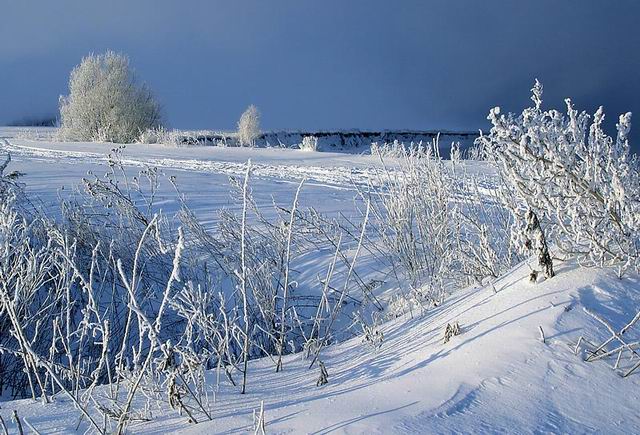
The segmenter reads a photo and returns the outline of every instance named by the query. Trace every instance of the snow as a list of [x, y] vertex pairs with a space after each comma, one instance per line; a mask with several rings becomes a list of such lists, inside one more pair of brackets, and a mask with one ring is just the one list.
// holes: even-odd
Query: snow
[[[236, 206], [229, 196], [229, 176], [243, 177], [247, 160], [252, 159], [253, 177], [261, 180], [252, 186], [253, 193], [259, 204], [272, 204], [272, 197], [279, 198], [295, 190], [301, 178], [306, 177], [305, 189], [301, 193], [301, 203], [303, 207], [313, 206], [322, 212], [332, 214], [354, 208], [352, 203], [355, 193], [350, 180], [365, 180], [369, 165], [376, 161], [373, 157], [331, 153], [312, 153], [296, 150], [203, 147], [193, 148], [176, 148], [153, 145], [133, 144], [125, 148], [123, 161], [133, 171], [148, 166], [156, 166], [167, 176], [175, 176], [182, 193], [189, 199], [189, 205], [206, 224], [214, 223], [217, 209]], [[57, 191], [63, 187], [68, 191], [91, 171], [98, 175], [103, 172], [107, 153], [113, 148], [113, 144], [41, 142], [14, 138], [10, 129], [0, 129], [0, 152], [10, 152], [12, 156], [11, 170], [24, 172], [28, 191], [35, 194], [48, 206], [57, 206]], [[173, 187], [166, 181], [160, 186], [164, 212], [173, 212], [179, 207]], [[319, 196], [330, 200], [316, 201]]]
[[[595, 342], [603, 338], [601, 325], [584, 311], [586, 307], [620, 328], [640, 309], [640, 277], [632, 274], [618, 280], [614, 269], [585, 269], [570, 261], [556, 264], [557, 277], [534, 284], [529, 282], [529, 265], [522, 263], [493, 283], [483, 287], [472, 287], [456, 292], [441, 305], [380, 324], [385, 339], [377, 350], [358, 337], [324, 348], [321, 357], [329, 373], [329, 384], [316, 388], [319, 369], [299, 354], [284, 356], [284, 372], [276, 373], [270, 358], [250, 361], [247, 395], [240, 395], [238, 389], [222, 381], [211, 409], [213, 420], [192, 424], [163, 404], [149, 403], [153, 420], [131, 424], [130, 433], [252, 433], [253, 415], [263, 401], [267, 433], [583, 433], [587, 432], [630, 433], [640, 425], [640, 372], [622, 379], [607, 361], [584, 362], [582, 352], [573, 353], [580, 336]], [[300, 207], [315, 206], [325, 213], [355, 215], [354, 184], [367, 185], [378, 162], [374, 156], [275, 149], [201, 148], [176, 148], [148, 145], [130, 145], [124, 152], [125, 163], [133, 169], [152, 164], [177, 177], [182, 192], [206, 226], [216, 222], [216, 209], [235, 206], [229, 198], [228, 176], [241, 176], [250, 157], [258, 180], [252, 190], [259, 204], [271, 204], [273, 200], [290, 202], [301, 177], [309, 179], [300, 195]], [[52, 213], [58, 195], [66, 195], [85, 173], [99, 169], [111, 144], [46, 142], [15, 138], [14, 131], [0, 128], [0, 149], [12, 152], [12, 169], [27, 173], [22, 180]], [[79, 414], [66, 396], [59, 395], [48, 405], [22, 400], [0, 403], [0, 414], [12, 432], [16, 430], [10, 414], [15, 410], [41, 433], [75, 433]], [[179, 206], [168, 182], [160, 190], [161, 205], [169, 214]], [[446, 325], [458, 321], [463, 332], [445, 344], [442, 339]], [[469, 172], [493, 175], [489, 168], [481, 163], [468, 163]], [[306, 263], [325, 262], [331, 251], [305, 256]], [[215, 372], [207, 375], [214, 395]], [[299, 280], [313, 280], [301, 270]], [[90, 428], [84, 420], [79, 431]], [[539, 328], [544, 332], [545, 342], [541, 340]], [[375, 263], [365, 269], [375, 271]]]
[[[604, 362], [585, 363], [573, 351], [579, 336], [594, 336], [597, 327], [581, 307], [596, 309], [621, 323], [640, 305], [635, 289], [640, 282], [637, 276], [621, 281], [608, 269], [583, 270], [572, 264], [561, 264], [556, 278], [535, 285], [528, 282], [528, 268], [523, 264], [495, 283], [495, 287], [471, 288], [457, 294], [442, 305], [414, 318], [402, 317], [383, 325], [384, 343], [376, 352], [357, 337], [328, 349], [322, 358], [329, 372], [329, 385], [315, 387], [318, 369], [307, 370], [309, 362], [297, 355], [284, 357], [284, 372], [276, 374], [271, 360], [251, 361], [248, 394], [240, 395], [237, 390], [222, 383], [213, 406], [213, 420], [190, 426], [185, 418], [164, 409], [154, 411], [155, 420], [130, 426], [131, 432], [154, 434], [173, 432], [197, 434], [214, 433], [245, 433], [251, 429], [253, 414], [263, 400], [268, 433], [466, 433], [474, 432], [569, 433], [599, 432], [626, 434], [639, 424], [640, 379], [637, 375], [622, 379]], [[36, 405], [30, 399], [3, 404], [0, 414], [7, 420], [13, 408], [43, 433], [72, 433], [76, 418], [68, 399], [58, 396], [52, 405]], [[462, 333], [443, 345], [442, 336], [446, 324], [453, 321], [460, 322]], [[540, 342], [538, 326], [543, 328], [547, 343]]]

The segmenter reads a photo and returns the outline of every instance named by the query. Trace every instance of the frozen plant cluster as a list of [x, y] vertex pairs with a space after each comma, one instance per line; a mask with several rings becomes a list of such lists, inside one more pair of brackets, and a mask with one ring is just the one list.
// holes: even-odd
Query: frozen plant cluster
[[315, 136], [304, 136], [302, 141], [299, 146], [299, 148], [303, 151], [318, 151], [318, 138]]
[[[348, 295], [357, 287], [355, 265], [365, 236], [366, 218], [355, 235], [312, 210], [299, 210], [298, 201], [302, 181], [290, 207], [277, 206], [275, 218], [267, 218], [251, 196], [251, 164], [241, 180], [231, 179], [241, 201], [241, 213], [222, 211], [217, 231], [205, 230], [185, 204], [178, 215], [179, 227], [158, 211], [155, 197], [162, 175], [156, 168], [145, 168], [132, 177], [121, 163], [122, 146], [112, 150], [104, 176], [91, 175], [83, 180], [83, 189], [62, 202], [62, 219], [50, 220], [26, 201], [21, 187], [11, 176], [0, 177], [0, 322], [4, 332], [0, 337], [0, 393], [50, 402], [53, 396], [64, 395], [75, 404], [79, 417], [96, 433], [123, 433], [132, 422], [151, 418], [152, 407], [173, 409], [192, 423], [212, 419], [213, 391], [223, 381], [242, 393], [248, 390], [249, 359], [271, 356], [276, 372], [284, 369], [283, 355], [309, 348], [310, 365], [317, 369], [322, 362], [322, 349], [337, 340], [345, 323], [343, 309], [353, 309], [355, 298]], [[291, 265], [296, 258], [316, 249], [331, 249], [334, 253], [330, 265], [319, 265], [316, 297], [299, 294]], [[218, 381], [215, 386], [205, 383], [205, 371], [215, 369]], [[0, 168], [3, 175], [9, 159]], [[346, 267], [347, 273], [335, 272]]]
[[613, 139], [603, 130], [604, 112], [601, 106], [592, 117], [585, 112], [577, 112], [570, 99], [566, 100], [566, 115], [556, 110], [542, 110], [542, 86], [537, 80], [532, 90], [533, 107], [526, 108], [519, 116], [512, 114], [502, 115], [499, 108], [492, 109], [488, 118], [493, 126], [489, 134], [478, 139], [497, 164], [507, 192], [506, 197], [517, 197], [519, 202], [506, 201], [515, 216], [513, 233], [516, 245], [526, 251], [532, 244], [540, 245], [540, 239], [530, 240], [526, 237], [527, 215], [535, 214], [547, 234], [547, 239], [566, 255], [576, 256], [586, 265], [616, 265], [620, 275], [630, 268], [638, 269], [640, 265], [640, 176], [637, 157], [630, 153], [628, 139], [631, 123], [631, 113], [620, 115], [617, 125], [617, 136]]
[[408, 145], [395, 139], [393, 142], [386, 142], [381, 144], [377, 142], [372, 142], [370, 147], [372, 155], [381, 157], [382, 158], [404, 158], [408, 155], [416, 156], [424, 154], [427, 148], [431, 148], [429, 144], [425, 145], [421, 142], [416, 143], [412, 142]]
[[377, 148], [384, 167], [377, 175], [376, 185], [381, 186], [362, 193], [363, 197], [372, 197], [373, 226], [377, 239], [381, 240], [380, 262], [388, 265], [400, 288], [391, 305], [391, 314], [403, 313], [416, 307], [421, 310], [441, 303], [451, 292], [469, 285], [489, 282], [497, 278], [508, 268], [521, 259], [510, 244], [508, 229], [512, 218], [503, 206], [497, 205], [497, 199], [482, 193], [480, 187], [486, 180], [467, 173], [461, 162], [461, 151], [456, 143], [452, 147], [449, 161], [440, 156], [438, 142], [422, 145], [416, 149], [395, 148], [393, 157], [399, 169], [394, 172], [387, 168], [385, 153]]

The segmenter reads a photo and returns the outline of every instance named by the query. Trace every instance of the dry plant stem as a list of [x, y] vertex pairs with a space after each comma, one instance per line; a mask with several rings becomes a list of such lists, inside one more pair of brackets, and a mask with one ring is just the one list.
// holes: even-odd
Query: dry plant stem
[[182, 375], [182, 374], [178, 373], [179, 378], [181, 379], [188, 392], [193, 398], [196, 402], [196, 403], [201, 410], [206, 416], [209, 420], [212, 420], [212, 417], [210, 413], [206, 409], [203, 405], [202, 402], [192, 390]]
[[621, 345], [609, 351], [595, 354], [590, 356], [588, 360], [590, 362], [596, 361], [607, 357], [612, 355], [616, 353], [621, 354], [625, 350], [630, 350], [635, 348], [633, 347], [638, 347], [640, 344], [640, 342], [635, 342], [631, 343], [626, 343]]
[[[133, 384], [130, 388], [124, 407], [122, 408], [116, 432], [119, 435], [123, 434], [131, 404], [142, 379], [147, 372], [158, 344], [158, 337], [161, 327], [161, 321], [167, 298], [175, 281], [180, 281], [179, 272], [180, 257], [184, 246], [183, 234], [182, 229], [179, 229], [179, 237], [178, 244], [175, 250], [172, 272], [167, 282], [163, 296], [163, 302], [157, 315], [156, 321], [152, 324], [144, 314], [136, 301], [134, 284], [137, 271], [138, 257], [140, 253], [142, 245], [149, 231], [157, 223], [157, 215], [153, 219], [145, 229], [139, 243], [135, 258], [131, 281], [128, 280], [122, 266], [122, 262], [119, 259], [117, 264], [120, 277], [130, 296], [130, 302], [129, 306], [130, 310], [136, 313], [141, 331], [146, 328], [148, 337], [150, 344], [147, 356]], [[141, 344], [143, 339], [141, 335], [140, 342]]]
[[340, 248], [342, 241], [342, 233], [338, 240], [332, 261], [328, 269], [323, 286], [322, 298], [320, 303], [317, 309], [311, 333], [309, 334], [310, 339], [314, 339], [320, 328], [320, 314], [323, 307], [329, 304], [327, 296], [328, 291], [330, 286], [330, 282], [334, 272]]
[[8, 429], [4, 420], [0, 414], [0, 427], [2, 427], [4, 435], [9, 435]]
[[604, 325], [612, 335], [612, 336], [596, 348], [586, 360], [591, 361], [610, 343], [615, 340], [619, 341], [623, 347], [630, 351], [633, 354], [640, 357], [640, 355], [627, 343], [623, 340], [622, 335], [624, 334], [640, 320], [640, 312], [638, 312], [634, 318], [617, 333], [610, 324], [599, 316], [588, 309], [584, 308], [584, 311], [592, 317]]
[[15, 422], [17, 426], [18, 432], [19, 435], [24, 435], [23, 427], [22, 426], [21, 421], [16, 410], [13, 410], [12, 416], [13, 414], [13, 419]]
[[34, 434], [38, 435], [42, 435], [41, 434], [26, 418], [23, 418], [23, 420], [28, 427], [32, 430]]
[[251, 171], [251, 162], [249, 159], [247, 166], [242, 190], [243, 194], [243, 200], [241, 236], [241, 290], [243, 302], [244, 329], [243, 360], [243, 378], [241, 394], [244, 394], [246, 390], [247, 375], [250, 343], [249, 330], [248, 296], [247, 293], [247, 278], [246, 255], [246, 226], [248, 199], [248, 187]]
[[[596, 314], [585, 308], [584, 311], [592, 317], [604, 325], [611, 334], [611, 337], [606, 340], [592, 351], [590, 351], [590, 355], [584, 360], [591, 362], [619, 352], [615, 367], [619, 366], [619, 361], [623, 350], [627, 350], [634, 356], [640, 358], [640, 354], [633, 348], [639, 344], [637, 342], [627, 343], [622, 336], [640, 320], [640, 312], [637, 313], [632, 320], [625, 325], [619, 332], [616, 332], [609, 323]], [[627, 377], [640, 367], [640, 362], [638, 362], [623, 374], [622, 377]], [[606, 347], [612, 342], [617, 340], [621, 345], [610, 351], [605, 351]]]
[[345, 279], [344, 286], [340, 297], [334, 308], [328, 326], [327, 324], [326, 332], [320, 343], [313, 359], [309, 367], [310, 370], [317, 360], [322, 349], [326, 345], [328, 332], [330, 331], [337, 317], [343, 302], [348, 292], [348, 285], [360, 251], [368, 221], [371, 205], [370, 200], [367, 203], [366, 211], [358, 244], [346, 278]]
[[255, 415], [255, 409], [254, 412], [254, 435], [266, 435], [266, 429], [265, 427], [266, 425], [264, 413], [264, 401], [261, 401], [259, 413], [256, 422]]
[[285, 342], [285, 317], [288, 299], [289, 276], [291, 249], [291, 242], [293, 231], [293, 226], [300, 192], [305, 181], [305, 179], [303, 179], [298, 186], [295, 194], [294, 201], [292, 206], [290, 219], [288, 227], [287, 242], [285, 262], [285, 270], [282, 307], [281, 316], [281, 326], [279, 343], [278, 348], [278, 360], [276, 366], [276, 372], [282, 371], [282, 355]]
[[[52, 378], [62, 391], [68, 396], [78, 409], [89, 421], [99, 434], [103, 434], [102, 430], [93, 419], [88, 412], [77, 399], [64, 385], [59, 378], [49, 363], [41, 360], [38, 360], [39, 364], [46, 369]], [[32, 354], [33, 358], [37, 358], [36, 354]], [[33, 352], [29, 348], [29, 352], [32, 353]]]

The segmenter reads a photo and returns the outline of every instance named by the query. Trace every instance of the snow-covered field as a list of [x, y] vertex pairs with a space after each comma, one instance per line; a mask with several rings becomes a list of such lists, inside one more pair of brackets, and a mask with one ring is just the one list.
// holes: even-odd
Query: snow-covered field
[[[164, 175], [161, 180], [158, 202], [164, 213], [175, 213], [180, 207], [174, 187], [167, 181], [172, 175], [192, 210], [207, 228], [217, 222], [219, 209], [224, 208], [238, 211], [238, 200], [230, 192], [229, 176], [243, 178], [248, 160], [252, 162], [253, 178], [260, 181], [252, 184], [252, 192], [258, 203], [265, 206], [265, 212], [269, 214], [274, 199], [289, 205], [300, 179], [306, 178], [305, 188], [301, 191], [300, 202], [302, 207], [312, 206], [321, 212], [333, 216], [343, 213], [353, 216], [355, 195], [352, 183], [365, 183], [369, 180], [370, 166], [377, 163], [374, 157], [335, 153], [310, 153], [297, 150], [204, 147], [176, 148], [156, 145], [131, 144], [127, 147], [122, 159], [132, 174], [147, 166], [158, 167]], [[25, 173], [26, 189], [46, 205], [48, 214], [57, 213], [59, 194], [63, 196], [79, 184], [90, 172], [99, 175], [104, 171], [108, 153], [114, 145], [107, 144], [42, 142], [15, 138], [13, 128], [0, 129], [0, 150], [12, 153], [12, 169]]]
[[[276, 373], [270, 357], [249, 361], [247, 394], [223, 380], [218, 383], [214, 369], [207, 374], [210, 421], [198, 413], [196, 425], [161, 401], [137, 396], [136, 409], [145, 409], [145, 421], [130, 423], [129, 433], [253, 433], [255, 417], [263, 403], [266, 433], [633, 433], [640, 425], [640, 372], [624, 378], [619, 375], [638, 361], [623, 359], [613, 371], [610, 360], [584, 362], [584, 346], [576, 346], [581, 336], [593, 342], [606, 339], [602, 326], [586, 310], [606, 319], [618, 331], [640, 310], [640, 278], [632, 273], [619, 280], [612, 268], [583, 269], [573, 261], [556, 262], [557, 277], [534, 284], [528, 282], [533, 260], [520, 264], [492, 282], [457, 290], [440, 303], [375, 325], [385, 337], [377, 348], [357, 336], [324, 349], [322, 359], [328, 371], [328, 385], [315, 386], [320, 371], [299, 353], [285, 355], [282, 373]], [[230, 195], [229, 176], [242, 178], [250, 158], [253, 168], [252, 192], [257, 204], [268, 210], [273, 203], [291, 205], [301, 178], [308, 179], [300, 195], [300, 208], [312, 207], [327, 216], [362, 222], [361, 189], [376, 187], [381, 166], [376, 156], [275, 149], [192, 147], [176, 148], [153, 145], [130, 145], [123, 151], [122, 162], [131, 174], [147, 166], [156, 167], [167, 177], [174, 177], [184, 199], [206, 228], [215, 229], [220, 208], [238, 211], [241, 203]], [[62, 143], [18, 138], [13, 129], [0, 129], [0, 153], [11, 153], [11, 169], [25, 173], [20, 179], [34, 200], [53, 218], [60, 214], [58, 197], [70, 196], [82, 177], [103, 171], [110, 144]], [[25, 399], [0, 403], [0, 414], [13, 434], [17, 429], [10, 416], [14, 410], [41, 433], [74, 433], [92, 429], [67, 397], [58, 393], [48, 405]], [[316, 279], [315, 273], [326, 269], [334, 252], [320, 249], [299, 260], [296, 278], [301, 286]], [[162, 178], [156, 204], [168, 215], [175, 214], [181, 206], [173, 185]], [[378, 280], [390, 273], [365, 251], [356, 270]], [[490, 189], [494, 171], [484, 162], [464, 162], [466, 174], [484, 176], [483, 189]], [[443, 336], [447, 325], [458, 321], [462, 333], [443, 344]], [[395, 289], [384, 286], [377, 290], [381, 299]], [[387, 168], [393, 175], [396, 165], [390, 160]], [[98, 387], [106, 395], [108, 386]]]

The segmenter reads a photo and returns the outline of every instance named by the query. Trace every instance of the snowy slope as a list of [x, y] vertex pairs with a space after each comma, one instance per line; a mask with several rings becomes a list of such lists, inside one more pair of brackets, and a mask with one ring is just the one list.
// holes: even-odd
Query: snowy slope
[[[536, 284], [528, 283], [529, 267], [523, 263], [489, 287], [460, 290], [438, 307], [396, 319], [379, 326], [385, 337], [381, 347], [375, 350], [358, 337], [325, 349], [320, 356], [329, 373], [329, 384], [317, 388], [315, 384], [320, 372], [299, 354], [284, 358], [284, 372], [276, 374], [271, 359], [250, 361], [248, 393], [243, 395], [222, 378], [217, 392], [215, 371], [209, 374], [212, 422], [196, 414], [199, 424], [191, 424], [165, 403], [139, 403], [138, 410], [148, 405], [147, 421], [131, 424], [129, 433], [250, 433], [254, 412], [264, 400], [267, 433], [467, 433], [471, 432], [510, 433], [633, 433], [640, 423], [640, 372], [623, 379], [604, 361], [586, 363], [573, 351], [580, 335], [593, 341], [604, 338], [601, 325], [584, 311], [585, 306], [620, 328], [640, 309], [640, 279], [634, 275], [619, 281], [610, 269], [581, 269], [570, 263], [558, 265], [556, 278]], [[302, 175], [310, 179], [301, 198], [301, 207], [313, 206], [328, 214], [355, 214], [353, 182], [366, 184], [370, 168], [378, 162], [370, 156], [263, 149], [181, 148], [135, 145], [125, 151], [126, 164], [134, 170], [146, 165], [157, 165], [168, 175], [175, 175], [195, 212], [208, 225], [214, 224], [217, 209], [234, 206], [229, 198], [228, 175], [241, 175], [249, 157], [257, 166], [254, 195], [260, 205], [290, 199]], [[90, 171], [100, 170], [110, 145], [39, 142], [15, 138], [10, 131], [0, 131], [0, 148], [12, 152], [12, 168], [26, 173], [23, 180], [48, 208]], [[52, 404], [44, 405], [28, 400], [0, 403], [0, 413], [13, 433], [16, 429], [10, 418], [13, 409], [42, 433], [75, 433], [79, 415], [68, 398], [58, 394]], [[178, 207], [172, 187], [164, 184], [160, 193], [161, 204], [167, 214]], [[460, 324], [463, 333], [444, 345], [442, 338], [446, 324], [456, 321]], [[468, 171], [478, 173], [490, 171], [484, 164], [469, 164]], [[323, 262], [327, 257], [318, 255], [308, 261]], [[544, 331], [546, 342], [541, 342], [539, 327]], [[84, 420], [79, 426], [81, 431], [89, 427]]]
[[[248, 394], [240, 395], [237, 389], [223, 382], [212, 407], [213, 420], [193, 425], [164, 405], [151, 411], [154, 420], [130, 426], [131, 433], [245, 433], [251, 430], [253, 414], [263, 400], [268, 433], [466, 433], [474, 432], [508, 433], [631, 433], [639, 424], [640, 374], [623, 379], [604, 362], [585, 363], [572, 351], [579, 336], [594, 337], [599, 329], [582, 308], [587, 306], [621, 325], [640, 304], [635, 288], [640, 284], [637, 276], [620, 281], [610, 270], [582, 270], [568, 263], [558, 267], [558, 276], [546, 282], [532, 284], [527, 281], [528, 268], [523, 264], [496, 283], [495, 289], [488, 287], [460, 292], [440, 306], [420, 315], [397, 319], [381, 326], [385, 337], [381, 349], [375, 350], [357, 338], [327, 349], [321, 355], [329, 373], [329, 385], [315, 387], [318, 369], [307, 370], [309, 362], [296, 355], [286, 358], [283, 373], [276, 374], [271, 360], [254, 361], [251, 365]], [[0, 412], [6, 420], [14, 408], [42, 433], [73, 433], [77, 416], [67, 398], [58, 397], [52, 405], [37, 405], [28, 400], [5, 403]], [[442, 338], [445, 325], [453, 321], [460, 322], [462, 334], [443, 345]], [[539, 326], [543, 329], [547, 343], [540, 341]]]
[[[200, 433], [246, 431], [251, 422], [251, 410], [259, 407], [260, 400], [264, 400], [269, 432], [316, 433], [408, 433], [530, 432], [573, 433], [599, 431], [611, 433], [627, 433], [640, 423], [638, 403], [640, 380], [638, 376], [622, 379], [604, 363], [584, 363], [571, 349], [580, 335], [593, 336], [596, 326], [581, 308], [585, 305], [603, 312], [619, 310], [618, 294], [631, 295], [638, 284], [637, 278], [621, 282], [607, 270], [584, 271], [569, 265], [560, 267], [558, 278], [534, 286], [526, 280], [528, 268], [521, 266], [496, 284], [497, 294], [491, 288], [471, 289], [457, 294], [442, 306], [413, 319], [402, 318], [383, 326], [385, 338], [382, 348], [375, 352], [357, 338], [331, 349], [323, 357], [330, 376], [328, 386], [317, 388], [314, 383], [318, 370], [308, 371], [306, 363], [297, 357], [287, 361], [285, 374], [274, 374], [271, 361], [261, 361], [249, 383], [260, 388], [245, 397], [229, 390], [219, 396], [220, 408], [215, 422], [185, 428], [185, 433]], [[453, 321], [460, 322], [463, 334], [443, 345], [442, 337], [446, 324]], [[158, 433], [172, 423], [177, 430], [184, 419], [174, 418], [168, 421], [139, 428]], [[546, 336], [546, 345], [540, 341], [538, 326], [542, 326]]]

